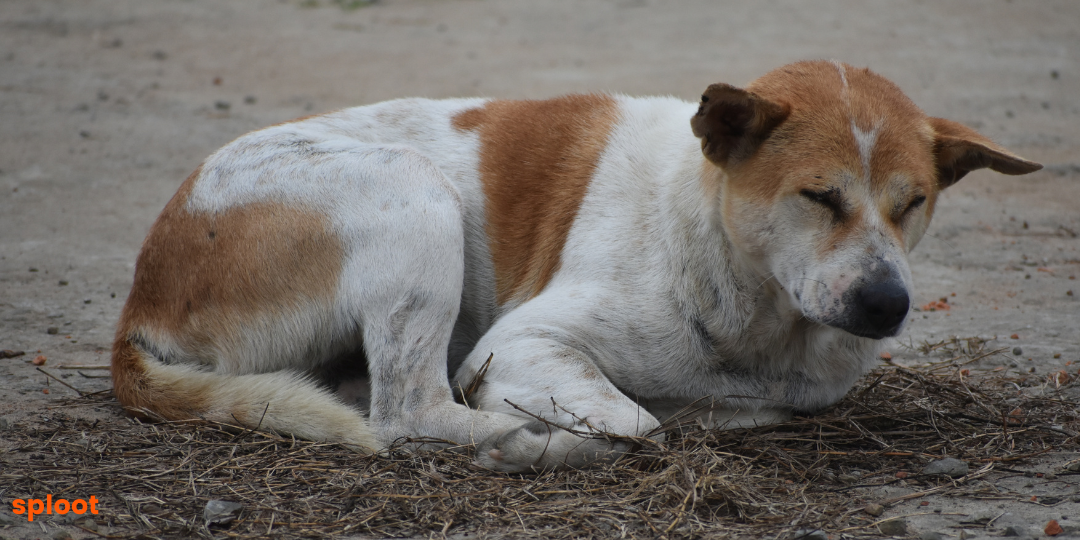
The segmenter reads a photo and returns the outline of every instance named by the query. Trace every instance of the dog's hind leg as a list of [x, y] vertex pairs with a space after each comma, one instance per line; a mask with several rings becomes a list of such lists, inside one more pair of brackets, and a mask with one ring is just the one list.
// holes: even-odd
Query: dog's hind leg
[[[175, 420], [200, 418], [376, 449], [402, 436], [433, 437], [466, 443], [524, 423], [512, 416], [475, 412], [454, 403], [447, 376], [447, 348], [463, 289], [463, 247], [461, 206], [455, 188], [431, 162], [413, 149], [360, 143], [349, 139], [318, 142], [314, 135], [288, 132], [289, 126], [240, 139], [211, 158], [189, 178], [155, 223], [140, 255], [133, 288], [119, 323], [113, 357], [113, 380], [117, 398], [134, 413]], [[370, 421], [314, 382], [309, 375], [362, 344], [374, 386]]]

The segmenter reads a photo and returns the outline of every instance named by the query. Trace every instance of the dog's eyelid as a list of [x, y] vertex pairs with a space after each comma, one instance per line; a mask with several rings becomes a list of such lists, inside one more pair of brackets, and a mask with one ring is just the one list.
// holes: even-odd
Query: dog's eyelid
[[924, 204], [927, 198], [925, 195], [917, 195], [908, 202], [906, 206], [898, 206], [894, 207], [893, 216], [894, 221], [899, 222], [903, 220], [908, 216], [916, 209]]
[[829, 187], [822, 190], [806, 189], [800, 190], [799, 194], [803, 197], [830, 210], [837, 219], [841, 219], [845, 216], [844, 201], [838, 189]]
[[827, 187], [822, 189], [813, 189], [805, 188], [800, 190], [799, 194], [804, 197], [819, 203], [831, 205], [840, 205], [842, 201], [838, 190], [834, 188], [829, 188]]
[[911, 200], [905, 209], [905, 213], [909, 212], [922, 205], [926, 200], [926, 195], [918, 195]]

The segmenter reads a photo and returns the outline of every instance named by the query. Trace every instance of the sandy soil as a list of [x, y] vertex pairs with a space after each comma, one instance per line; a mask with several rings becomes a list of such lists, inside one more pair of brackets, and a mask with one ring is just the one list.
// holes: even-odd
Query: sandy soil
[[[913, 313], [910, 328], [890, 349], [901, 364], [923, 361], [917, 353], [903, 346], [955, 336], [997, 338], [991, 345], [1016, 351], [983, 360], [977, 367], [1043, 373], [1080, 368], [1080, 157], [1080, 5], [1071, 0], [922, 2], [908, 1], [743, 2], [634, 0], [593, 1], [465, 0], [390, 0], [353, 10], [328, 1], [6, 0], [0, 3], [0, 349], [25, 350], [27, 356], [0, 360], [0, 425], [28, 421], [73, 392], [28, 362], [39, 353], [48, 359], [44, 369], [84, 393], [108, 388], [102, 369], [62, 370], [64, 366], [106, 365], [116, 317], [130, 287], [136, 250], [155, 216], [188, 173], [212, 150], [247, 131], [298, 116], [404, 96], [542, 97], [585, 91], [675, 95], [692, 101], [711, 82], [742, 84], [782, 63], [805, 58], [835, 58], [872, 68], [897, 82], [925, 111], [969, 124], [1020, 154], [1048, 165], [1044, 171], [1017, 179], [980, 171], [945, 193], [930, 233], [912, 256], [919, 305], [947, 296], [951, 310]], [[1076, 477], [1059, 476], [1057, 481], [1023, 479], [1002, 486], [1021, 494], [1056, 494], [1066, 499], [1054, 507], [1010, 501], [928, 500], [943, 513], [910, 517], [914, 530], [957, 536], [961, 522], [980, 512], [1002, 513], [989, 527], [968, 531], [974, 535], [1001, 535], [1006, 522], [1034, 535], [1050, 519], [1080, 525]], [[1026, 470], [1052, 472], [1079, 449], [1071, 448], [1025, 465]], [[117, 409], [69, 409], [70, 413], [114, 420]], [[920, 514], [914, 502], [891, 507], [886, 515]], [[38, 533], [0, 529], [0, 535]], [[0, 503], [11, 503], [0, 485]]]

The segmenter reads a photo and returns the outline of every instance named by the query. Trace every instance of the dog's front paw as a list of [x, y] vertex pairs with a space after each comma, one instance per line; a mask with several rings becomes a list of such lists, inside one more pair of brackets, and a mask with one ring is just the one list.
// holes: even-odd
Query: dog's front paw
[[558, 427], [534, 420], [517, 428], [493, 435], [480, 443], [477, 447], [476, 463], [485, 468], [500, 472], [536, 472], [552, 466], [545, 466], [545, 462], [552, 462], [551, 458], [548, 454], [552, 440], [558, 432], [566, 433]]
[[605, 438], [582, 435], [554, 425], [539, 421], [532, 421], [514, 429], [489, 437], [477, 446], [476, 464], [497, 472], [538, 472], [544, 470], [583, 466], [615, 458], [626, 450], [624, 444], [614, 444]]

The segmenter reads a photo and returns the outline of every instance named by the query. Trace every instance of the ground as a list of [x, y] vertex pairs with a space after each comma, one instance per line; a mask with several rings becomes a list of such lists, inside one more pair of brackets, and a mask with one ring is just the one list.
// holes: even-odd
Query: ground
[[[1027, 374], [1076, 373], [1080, 361], [1080, 132], [1080, 5], [1071, 0], [1042, 0], [750, 2], [676, 1], [386, 0], [369, 5], [360, 1], [226, 0], [7, 0], [0, 3], [0, 349], [27, 351], [25, 356], [0, 360], [0, 430], [28, 421], [76, 392], [59, 381], [88, 393], [108, 388], [105, 365], [117, 315], [131, 285], [135, 256], [150, 224], [183, 179], [215, 148], [252, 129], [312, 113], [405, 96], [545, 97], [587, 91], [672, 95], [694, 101], [710, 82], [745, 83], [775, 67], [798, 59], [833, 58], [871, 68], [893, 80], [926, 112], [966, 123], [1028, 159], [1046, 164], [1045, 170], [1019, 179], [982, 171], [969, 176], [943, 194], [929, 233], [912, 256], [917, 306], [946, 299], [949, 309], [915, 311], [906, 333], [888, 346], [896, 363], [915, 364], [926, 359], [910, 347], [955, 336], [988, 338], [990, 348], [1006, 348], [971, 367]], [[956, 535], [963, 517], [988, 512], [1002, 516], [971, 534], [1002, 535], [1001, 524], [1016, 522], [1021, 535], [1039, 531], [1051, 519], [1080, 522], [1080, 504], [1068, 500], [1078, 485], [1067, 476], [1054, 480], [1015, 478], [1013, 492], [1066, 497], [1058, 505], [1023, 504], [1009, 500], [929, 500], [942, 514], [909, 517], [914, 529]], [[1074, 445], [1025, 464], [1026, 470], [1054, 472], [1079, 449]], [[116, 408], [66, 408], [72, 414], [117, 422]], [[886, 517], [921, 513], [900, 503], [887, 509]], [[40, 354], [47, 359], [41, 370], [30, 362]], [[0, 534], [39, 534], [19, 527]], [[12, 502], [0, 485], [0, 504]]]

